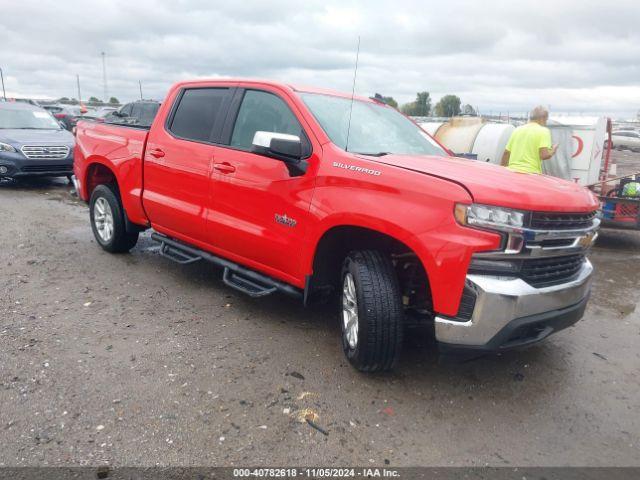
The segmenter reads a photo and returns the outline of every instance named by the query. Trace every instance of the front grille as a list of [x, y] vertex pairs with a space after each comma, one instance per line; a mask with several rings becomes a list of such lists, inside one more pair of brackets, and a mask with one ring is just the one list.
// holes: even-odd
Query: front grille
[[545, 248], [560, 247], [569, 247], [573, 245], [575, 238], [570, 238], [566, 239], [550, 239], [539, 241], [533, 242], [528, 242], [527, 246], [531, 247], [532, 246], [536, 246]]
[[22, 153], [29, 159], [62, 159], [67, 157], [70, 150], [68, 146], [60, 145], [43, 146], [39, 145], [26, 145], [21, 148]]
[[531, 216], [530, 227], [535, 229], [552, 230], [565, 230], [587, 228], [591, 227], [598, 211], [592, 211], [594, 212], [582, 213], [533, 212]]
[[560, 284], [570, 281], [578, 274], [585, 260], [585, 256], [580, 254], [566, 256], [523, 260], [520, 273], [521, 278], [531, 285], [537, 288]]
[[67, 165], [53, 164], [51, 165], [45, 165], [25, 166], [21, 168], [22, 171], [27, 173], [48, 172], [64, 172], [68, 171], [68, 172], [72, 171], [72, 165]]

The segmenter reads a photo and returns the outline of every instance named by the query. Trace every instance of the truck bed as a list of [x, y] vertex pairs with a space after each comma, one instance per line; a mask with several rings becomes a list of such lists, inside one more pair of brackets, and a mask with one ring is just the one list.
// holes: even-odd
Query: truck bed
[[149, 127], [80, 121], [77, 126], [74, 173], [80, 184], [78, 195], [85, 201], [90, 201], [88, 192], [92, 190], [91, 185], [104, 183], [104, 176], [113, 175], [117, 178], [123, 205], [130, 221], [146, 226], [148, 222], [142, 206], [142, 176], [144, 154]]

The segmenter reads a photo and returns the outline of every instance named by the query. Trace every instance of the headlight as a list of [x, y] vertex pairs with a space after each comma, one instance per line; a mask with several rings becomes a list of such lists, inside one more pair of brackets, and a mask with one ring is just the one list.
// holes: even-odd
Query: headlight
[[9, 152], [14, 153], [17, 151], [16, 150], [12, 145], [0, 142], [0, 152]]
[[462, 225], [483, 227], [491, 229], [503, 230], [506, 229], [520, 228], [524, 226], [524, 212], [505, 208], [486, 205], [474, 204], [470, 205], [456, 204], [454, 213], [457, 221]]

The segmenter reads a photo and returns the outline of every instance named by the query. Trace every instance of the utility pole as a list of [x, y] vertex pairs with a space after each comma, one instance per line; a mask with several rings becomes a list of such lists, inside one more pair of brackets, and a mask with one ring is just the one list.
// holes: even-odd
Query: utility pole
[[77, 79], [77, 84], [78, 98], [79, 104], [82, 104], [82, 99], [81, 94], [80, 83], [79, 74], [76, 75]]
[[3, 96], [4, 100], [5, 102], [6, 100], [6, 94], [4, 82], [3, 72], [1, 68], [0, 69], [0, 77], [2, 81]]
[[103, 77], [104, 98], [103, 102], [108, 103], [109, 98], [108, 97], [107, 78], [106, 69], [106, 61], [105, 59], [106, 55], [104, 51], [100, 53], [102, 57]]
[[143, 96], [142, 91], [141, 81], [139, 79], [139, 84], [140, 96], [140, 100], [143, 100]]

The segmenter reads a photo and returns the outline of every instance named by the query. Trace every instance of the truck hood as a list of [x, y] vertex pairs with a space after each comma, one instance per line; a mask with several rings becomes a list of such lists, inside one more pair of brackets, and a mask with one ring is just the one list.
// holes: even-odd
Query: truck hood
[[72, 148], [74, 145], [74, 136], [68, 131], [63, 129], [59, 130], [41, 130], [19, 129], [0, 129], [0, 141], [11, 145], [19, 149], [22, 145], [29, 144], [37, 144], [41, 145], [52, 144], [59, 144], [66, 145]]
[[517, 209], [543, 211], [588, 212], [599, 208], [598, 198], [588, 190], [572, 182], [545, 175], [516, 173], [497, 165], [452, 157], [397, 155], [387, 155], [373, 160], [379, 163], [390, 165], [452, 181], [465, 187], [477, 203], [508, 207]]

